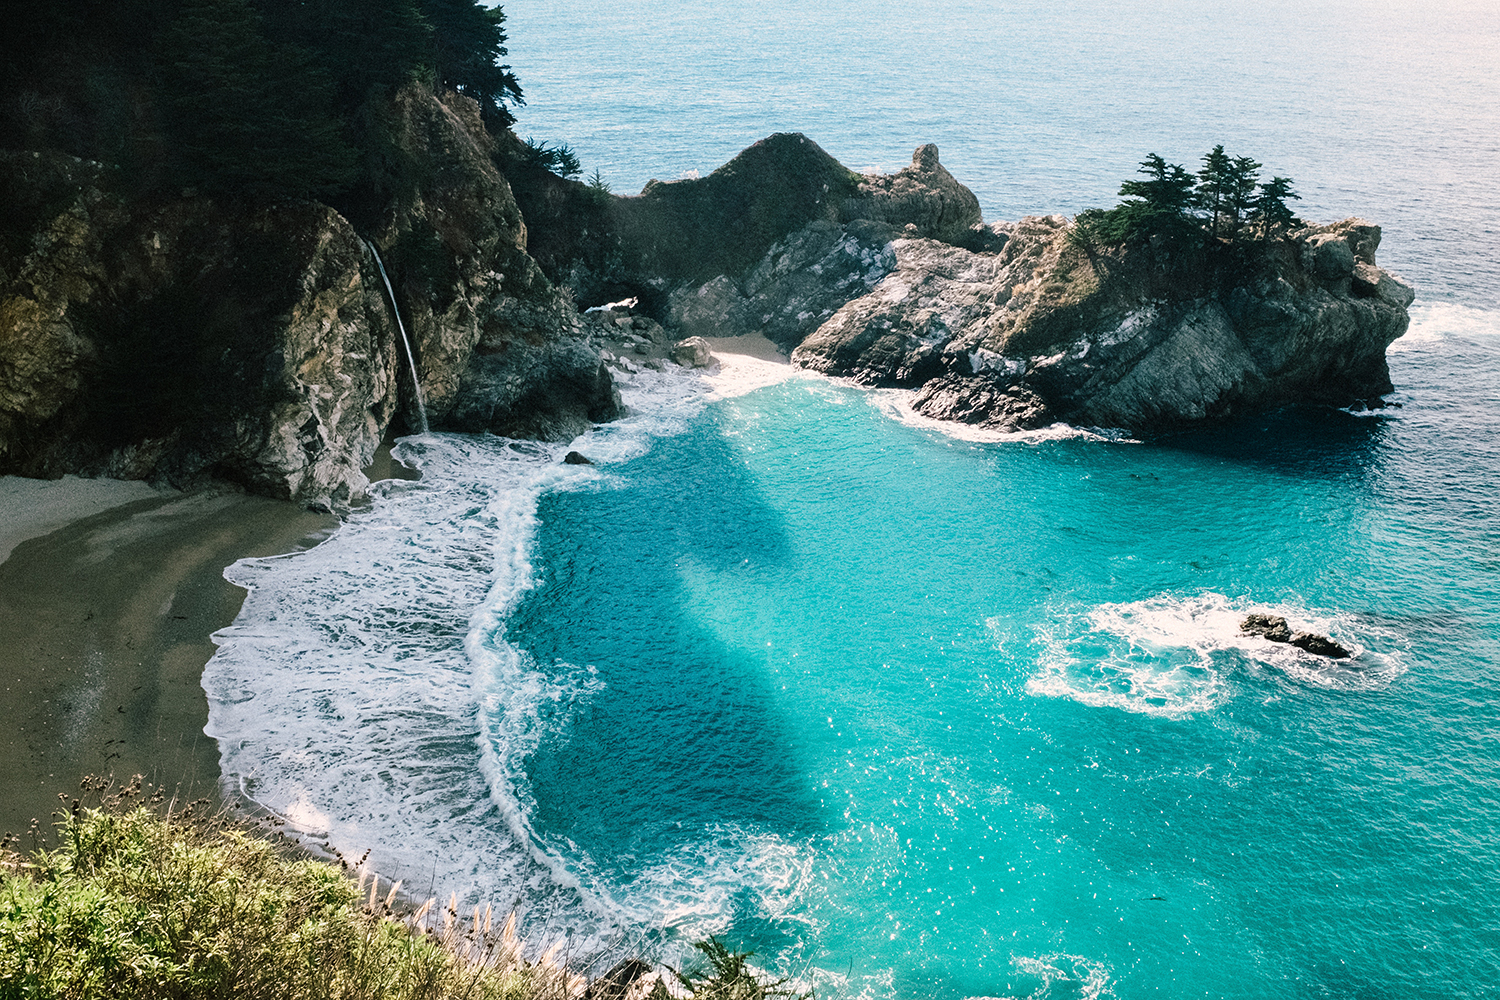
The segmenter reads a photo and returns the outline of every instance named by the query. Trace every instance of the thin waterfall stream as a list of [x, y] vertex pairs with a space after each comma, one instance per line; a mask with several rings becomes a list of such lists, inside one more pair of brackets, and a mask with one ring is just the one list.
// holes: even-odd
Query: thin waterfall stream
[[370, 240], [364, 240], [375, 260], [386, 289], [401, 336], [412, 378], [419, 421], [419, 432], [424, 435], [430, 432], [424, 397], [420, 383], [411, 345], [401, 317], [392, 286], [378, 250]]

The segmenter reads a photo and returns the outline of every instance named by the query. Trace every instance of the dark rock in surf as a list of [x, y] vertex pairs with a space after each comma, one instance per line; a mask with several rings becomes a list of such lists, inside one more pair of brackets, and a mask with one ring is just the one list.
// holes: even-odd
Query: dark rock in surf
[[1345, 659], [1351, 656], [1352, 652], [1330, 638], [1317, 634], [1299, 631], [1291, 635], [1288, 641], [1290, 645], [1295, 646], [1313, 654], [1334, 659]]
[[682, 366], [692, 368], [708, 367], [715, 361], [709, 344], [703, 337], [688, 337], [672, 346], [670, 354], [673, 361]]
[[564, 464], [575, 465], [594, 465], [595, 463], [577, 451], [569, 451], [565, 456], [563, 460]]
[[[584, 1000], [624, 1000], [632, 991], [632, 987], [655, 974], [652, 965], [634, 957], [621, 960], [603, 975], [591, 981], [584, 995]], [[636, 995], [643, 995], [648, 992], [642, 989]]]
[[1352, 652], [1328, 637], [1313, 633], [1301, 631], [1293, 632], [1284, 617], [1262, 614], [1250, 614], [1241, 623], [1242, 634], [1261, 636], [1272, 642], [1287, 643], [1314, 654], [1334, 659], [1342, 659], [1352, 657]]
[[1279, 616], [1260, 614], [1251, 614], [1246, 617], [1240, 626], [1243, 634], [1260, 636], [1274, 642], [1286, 642], [1290, 640], [1292, 633], [1285, 618]]

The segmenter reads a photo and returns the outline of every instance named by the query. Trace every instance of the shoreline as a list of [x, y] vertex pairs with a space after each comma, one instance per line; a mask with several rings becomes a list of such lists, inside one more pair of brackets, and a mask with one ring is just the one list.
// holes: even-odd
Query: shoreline
[[188, 493], [156, 489], [134, 481], [64, 479], [45, 481], [0, 477], [0, 496], [8, 500], [0, 522], [0, 566], [0, 715], [9, 721], [0, 748], [9, 765], [0, 770], [0, 832], [23, 833], [35, 818], [45, 831], [63, 793], [72, 793], [86, 774], [114, 775], [124, 781], [137, 772], [188, 799], [219, 796], [219, 756], [217, 743], [203, 732], [209, 707], [201, 683], [203, 667], [216, 649], [210, 635], [233, 622], [247, 592], [223, 579], [223, 569], [240, 558], [281, 554], [316, 545], [339, 523], [334, 516], [305, 510], [291, 503], [213, 487]]

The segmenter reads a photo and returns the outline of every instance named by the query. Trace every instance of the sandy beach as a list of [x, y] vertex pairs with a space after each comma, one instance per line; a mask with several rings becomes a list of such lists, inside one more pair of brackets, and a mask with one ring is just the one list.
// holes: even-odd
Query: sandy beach
[[73, 792], [87, 774], [144, 775], [191, 798], [217, 795], [218, 753], [215, 742], [203, 734], [208, 705], [200, 683], [203, 666], [215, 649], [209, 635], [233, 621], [245, 594], [222, 578], [223, 569], [238, 558], [287, 552], [316, 543], [337, 525], [336, 518], [274, 500], [214, 489], [188, 493], [158, 490], [138, 482], [68, 479], [44, 482], [3, 476], [0, 482], [0, 736], [0, 830], [24, 833], [34, 817], [47, 824], [61, 792]]

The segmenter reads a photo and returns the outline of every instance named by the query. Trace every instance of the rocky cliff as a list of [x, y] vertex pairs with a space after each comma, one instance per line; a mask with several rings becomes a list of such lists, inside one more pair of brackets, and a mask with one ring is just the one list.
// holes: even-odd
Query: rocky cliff
[[[139, 195], [108, 167], [56, 154], [0, 152], [0, 198], [11, 212], [0, 232], [0, 471], [47, 477], [73, 471], [189, 483], [211, 475], [311, 505], [339, 507], [364, 489], [362, 470], [386, 431], [416, 426], [410, 368], [371, 245], [388, 268], [434, 428], [564, 440], [621, 411], [599, 344], [659, 363], [673, 337], [762, 333], [790, 352], [794, 364], [865, 384], [916, 388], [913, 406], [925, 415], [1006, 430], [1064, 421], [1148, 433], [1286, 403], [1371, 404], [1391, 388], [1383, 352], [1405, 329], [1412, 290], [1376, 265], [1380, 229], [1356, 219], [1176, 258], [1094, 246], [1059, 215], [984, 226], [976, 197], [941, 166], [936, 146], [921, 146], [898, 174], [860, 176], [801, 135], [773, 134], [705, 178], [652, 184], [626, 199], [528, 167], [515, 136], [488, 134], [472, 101], [410, 85], [385, 108], [393, 172], [408, 179], [392, 193], [367, 193], [339, 210], [316, 202], [230, 203], [187, 191]], [[586, 323], [576, 308], [629, 295], [643, 312]]]
[[619, 198], [556, 178], [521, 186], [523, 210], [550, 221], [541, 260], [552, 276], [587, 303], [629, 295], [675, 336], [765, 335], [789, 351], [794, 364], [868, 385], [916, 388], [914, 407], [926, 415], [999, 429], [1031, 428], [1059, 421], [1153, 433], [1205, 420], [1296, 403], [1371, 405], [1391, 389], [1384, 349], [1406, 329], [1412, 290], [1376, 264], [1380, 228], [1356, 219], [1181, 253], [1091, 246], [1072, 220], [1054, 215], [984, 226], [976, 198], [941, 166], [936, 146], [919, 146], [910, 166], [893, 175], [858, 176], [804, 136], [781, 133], [756, 144], [705, 178], [648, 184], [638, 197]]
[[618, 412], [617, 396], [565, 293], [554, 287], [525, 252], [526, 229], [472, 101], [408, 86], [389, 107], [395, 150], [419, 180], [399, 197], [368, 200], [351, 213], [362, 231], [332, 207], [312, 202], [229, 204], [186, 191], [168, 196], [135, 194], [110, 168], [56, 154], [0, 152], [0, 198], [11, 212], [0, 246], [0, 472], [46, 477], [72, 472], [165, 480], [182, 486], [210, 475], [236, 480], [254, 491], [320, 506], [340, 506], [364, 489], [362, 471], [388, 427], [415, 427], [411, 381], [393, 315], [366, 236], [384, 256], [408, 329], [434, 427], [563, 440]]
[[925, 415], [998, 429], [1033, 428], [1057, 421], [1154, 433], [1210, 419], [1297, 403], [1365, 405], [1392, 390], [1384, 351], [1407, 327], [1412, 290], [1374, 264], [1381, 230], [1359, 219], [1304, 229], [1252, 249], [1256, 256], [1213, 274], [1199, 258], [1177, 264], [1101, 259], [1078, 244], [1071, 220], [1056, 216], [991, 227], [999, 250], [976, 252], [927, 240], [898, 239], [891, 244], [896, 264], [868, 293], [845, 304], [794, 350], [795, 364], [869, 384], [918, 388], [913, 407]]

